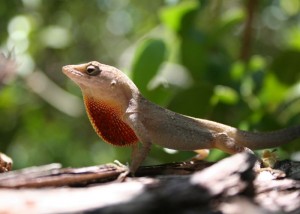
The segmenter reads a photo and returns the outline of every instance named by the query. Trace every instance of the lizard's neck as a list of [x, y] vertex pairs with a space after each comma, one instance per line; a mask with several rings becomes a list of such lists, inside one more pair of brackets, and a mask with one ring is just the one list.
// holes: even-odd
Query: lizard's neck
[[138, 138], [136, 136], [134, 132], [129, 126], [129, 125], [122, 120], [122, 114], [121, 107], [117, 106], [112, 103], [107, 102], [96, 99], [90, 96], [84, 96], [84, 101], [89, 119], [98, 135], [105, 141], [114, 145], [119, 146], [124, 146], [133, 144], [138, 142]]

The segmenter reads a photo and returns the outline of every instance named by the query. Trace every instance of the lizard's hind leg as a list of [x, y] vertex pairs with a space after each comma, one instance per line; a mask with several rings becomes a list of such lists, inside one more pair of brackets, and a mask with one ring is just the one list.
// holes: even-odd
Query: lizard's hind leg
[[233, 154], [241, 152], [248, 152], [252, 154], [254, 154], [254, 152], [250, 149], [246, 147], [238, 145], [235, 139], [234, 139], [230, 137], [225, 133], [217, 133], [215, 138], [214, 147], [219, 149], [230, 154]]

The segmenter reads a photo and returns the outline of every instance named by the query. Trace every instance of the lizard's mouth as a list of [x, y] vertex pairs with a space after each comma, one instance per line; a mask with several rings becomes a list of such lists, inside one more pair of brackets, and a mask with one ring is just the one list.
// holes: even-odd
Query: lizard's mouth
[[85, 75], [81, 72], [76, 70], [77, 69], [72, 68], [72, 66], [66, 65], [68, 66], [63, 66], [62, 70], [64, 74], [65, 74], [70, 77], [73, 76], [78, 76], [80, 77]]

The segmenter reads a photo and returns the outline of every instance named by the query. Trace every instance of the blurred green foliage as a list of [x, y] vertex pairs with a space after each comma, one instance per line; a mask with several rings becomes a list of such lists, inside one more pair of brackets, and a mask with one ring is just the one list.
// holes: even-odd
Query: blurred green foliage
[[[89, 1], [75, 0], [71, 1], [61, 0], [13, 0], [0, 2], [0, 48], [3, 53], [13, 53], [18, 66], [17, 71], [2, 81], [0, 92], [0, 121], [1, 151], [6, 153], [14, 159], [15, 168], [56, 162], [60, 162], [67, 166], [79, 166], [105, 163], [117, 159], [123, 162], [129, 161], [131, 148], [117, 148], [103, 143], [93, 131], [85, 113], [79, 88], [61, 73], [61, 66], [95, 60], [118, 67], [129, 75], [148, 99], [179, 113], [213, 120], [243, 129], [265, 131], [300, 124], [300, 71], [300, 0], [261, 1], [213, 0], [159, 0], [155, 1], [137, 0], [93, 0]], [[154, 146], [146, 164], [185, 160], [194, 155], [190, 152], [180, 152], [172, 154]], [[280, 147], [280, 157], [288, 157], [300, 149], [299, 141]], [[224, 154], [213, 150], [210, 159], [214, 160]]]

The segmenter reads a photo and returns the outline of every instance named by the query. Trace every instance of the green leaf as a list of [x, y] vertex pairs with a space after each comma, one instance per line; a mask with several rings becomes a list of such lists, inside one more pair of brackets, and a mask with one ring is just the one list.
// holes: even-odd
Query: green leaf
[[288, 50], [281, 52], [274, 60], [272, 66], [271, 64], [271, 68], [275, 73], [275, 74], [280, 81], [288, 85], [296, 83], [299, 79], [300, 75], [299, 76], [300, 60], [300, 51], [298, 50]]
[[228, 104], [232, 105], [237, 103], [239, 99], [238, 93], [232, 88], [225, 86], [221, 85], [217, 85], [214, 89], [214, 96], [213, 96], [211, 101], [213, 105], [215, 105], [220, 102], [227, 104]]
[[290, 0], [288, 1], [284, 0], [280, 0], [280, 3], [281, 7], [284, 11], [286, 13], [289, 15], [297, 15], [298, 12], [299, 14], [300, 6], [300, 2], [297, 0]]
[[294, 50], [296, 50], [294, 49], [300, 50], [300, 30], [298, 26], [294, 26], [289, 29], [287, 29], [287, 38], [285, 42], [287, 43], [288, 47]]
[[197, 1], [184, 1], [184, 2], [175, 6], [162, 9], [160, 13], [160, 17], [162, 21], [166, 26], [172, 30], [177, 32], [181, 30], [183, 26], [183, 20], [185, 16], [191, 12], [194, 12], [199, 6], [199, 2]]
[[264, 106], [268, 106], [268, 108], [273, 110], [277, 108], [278, 104], [280, 104], [282, 101], [286, 93], [288, 88], [284, 85], [280, 83], [278, 79], [271, 73], [268, 73], [265, 78], [264, 82], [263, 87], [260, 94], [259, 93], [259, 98], [261, 102]]
[[244, 63], [241, 61], [236, 61], [232, 63], [230, 70], [230, 75], [232, 79], [232, 80], [237, 81], [241, 81], [241, 80], [245, 73], [245, 63]]
[[133, 63], [131, 73], [132, 71], [132, 79], [137, 86], [145, 97], [151, 100], [151, 92], [148, 87], [149, 83], [154, 77], [158, 72], [161, 65], [165, 59], [166, 51], [166, 45], [162, 40], [158, 39], [149, 39], [144, 41], [137, 49]]
[[221, 24], [220, 28], [229, 28], [236, 25], [238, 23], [242, 22], [245, 17], [245, 11], [241, 8], [232, 8], [223, 12], [221, 20]]
[[208, 84], [204, 84], [206, 85], [196, 85], [186, 90], [180, 92], [175, 95], [168, 107], [169, 108], [174, 111], [177, 112], [187, 115], [195, 117], [200, 117], [207, 116], [211, 111], [212, 106], [210, 105], [210, 101], [211, 97], [213, 94], [213, 86]]

